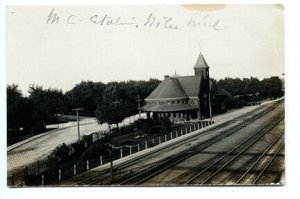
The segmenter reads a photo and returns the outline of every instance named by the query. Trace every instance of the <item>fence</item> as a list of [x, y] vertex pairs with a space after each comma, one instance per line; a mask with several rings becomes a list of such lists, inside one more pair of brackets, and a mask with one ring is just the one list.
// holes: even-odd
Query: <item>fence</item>
[[91, 160], [87, 160], [86, 162], [79, 164], [75, 164], [71, 167], [67, 169], [62, 169], [54, 170], [48, 169], [47, 162], [47, 157], [25, 167], [23, 174], [14, 174], [9, 178], [8, 183], [13, 186], [17, 184], [22, 185], [47, 185], [56, 184], [63, 180], [82, 173], [93, 168], [106, 164], [110, 162], [110, 160], [114, 161], [127, 156], [157, 145], [176, 138], [184, 135], [212, 124], [214, 124], [214, 121], [199, 121], [191, 123], [186, 123], [186, 125], [174, 128], [171, 132], [164, 134], [146, 137], [142, 139], [135, 145], [127, 145], [119, 147], [111, 147], [111, 155], [98, 156], [98, 158]]

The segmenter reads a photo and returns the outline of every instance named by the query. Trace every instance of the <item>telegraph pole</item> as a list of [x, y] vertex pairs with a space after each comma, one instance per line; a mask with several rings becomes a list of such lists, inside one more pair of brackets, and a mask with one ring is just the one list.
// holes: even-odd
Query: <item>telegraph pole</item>
[[[109, 147], [110, 164], [110, 171], [111, 177], [110, 175], [111, 179], [111, 183], [112, 182], [114, 177], [113, 174], [113, 160], [112, 153], [113, 147], [112, 142], [111, 142], [108, 147]], [[119, 101], [115, 101], [111, 102], [112, 104], [116, 105], [122, 103]], [[109, 124], [109, 127], [110, 135], [112, 134], [112, 130]]]
[[137, 100], [136, 100], [138, 103], [139, 116], [139, 120], [141, 117], [141, 113], [140, 106], [140, 102], [143, 100], [140, 100], [140, 96], [138, 93], [137, 98]]
[[82, 111], [84, 109], [82, 108], [74, 108], [76, 109], [72, 109], [72, 111], [76, 111], [77, 121], [77, 125], [78, 137], [78, 141], [80, 141], [80, 133], [79, 118], [79, 111]]
[[110, 144], [109, 148], [110, 162], [110, 167], [111, 179], [111, 183], [113, 180], [113, 165], [112, 150], [112, 144]]
[[209, 96], [208, 94], [209, 102], [209, 108], [210, 120], [212, 123], [212, 110], [211, 103], [211, 99], [210, 90], [209, 92]]

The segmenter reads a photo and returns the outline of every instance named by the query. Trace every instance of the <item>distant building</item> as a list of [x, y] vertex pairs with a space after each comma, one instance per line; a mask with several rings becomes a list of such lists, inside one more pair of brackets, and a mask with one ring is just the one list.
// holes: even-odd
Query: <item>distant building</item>
[[199, 119], [209, 118], [212, 112], [226, 112], [226, 101], [235, 98], [223, 89], [219, 88], [214, 81], [210, 80], [209, 71], [209, 67], [201, 53], [200, 54], [194, 67], [195, 76], [181, 76], [176, 73], [172, 76], [165, 75], [164, 79], [150, 95], [145, 99], [146, 105], [142, 107], [142, 110], [146, 112], [149, 118], [151, 114], [154, 119], [165, 117], [169, 117], [173, 122], [177, 122], [195, 119]]

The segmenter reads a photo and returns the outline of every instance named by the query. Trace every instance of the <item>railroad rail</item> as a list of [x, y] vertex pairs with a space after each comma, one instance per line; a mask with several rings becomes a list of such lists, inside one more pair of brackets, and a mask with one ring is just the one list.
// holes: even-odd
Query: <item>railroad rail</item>
[[[198, 185], [209, 184], [209, 181], [222, 171], [225, 168], [236, 160], [247, 150], [255, 144], [266, 134], [274, 127], [283, 119], [281, 116], [280, 118], [276, 118], [276, 120], [269, 123], [262, 128], [260, 129], [254, 134], [250, 137], [245, 140], [229, 151], [224, 155], [220, 158], [219, 158], [204, 169], [199, 172], [186, 182], [183, 184], [187, 185], [191, 184], [194, 185]], [[205, 176], [206, 172], [210, 172], [211, 169], [219, 163], [225, 159], [225, 162], [222, 163], [222, 166], [215, 171], [203, 180], [201, 180], [201, 176]], [[231, 159], [230, 155], [235, 154]], [[227, 161], [226, 158], [230, 158]], [[196, 180], [200, 178], [200, 180]]]
[[117, 181], [119, 182], [116, 184], [123, 185], [138, 185], [144, 182], [158, 174], [168, 169], [177, 164], [201, 151], [214, 143], [215, 143], [233, 134], [238, 130], [245, 127], [246, 126], [255, 120], [261, 117], [275, 108], [277, 104], [274, 104], [274, 105], [270, 107], [265, 110], [251, 116], [250, 117], [251, 113], [250, 114], [246, 114], [242, 117], [238, 119], [248, 118], [246, 119], [245, 119], [244, 123], [240, 124], [228, 131], [220, 133], [219, 135], [215, 136], [207, 141], [201, 142], [198, 145], [194, 146], [187, 150], [170, 157], [159, 163], [156, 164], [158, 165], [153, 166], [135, 174], [128, 176], [127, 175], [124, 179], [126, 180]]
[[269, 151], [279, 143], [280, 145], [276, 151], [273, 155], [271, 159], [264, 168], [258, 175], [252, 183], [249, 184], [256, 184], [257, 182], [269, 166], [282, 149], [284, 146], [284, 144], [280, 144], [279, 141], [283, 138], [284, 132], [283, 130], [278, 137], [271, 143], [259, 157], [255, 160], [243, 174], [243, 175], [238, 178], [235, 182], [234, 184], [242, 184], [242, 183], [246, 176], [250, 174], [254, 167], [258, 165]]
[[[188, 143], [199, 138], [199, 137], [212, 132], [220, 129], [236, 122], [236, 120], [232, 120], [219, 124], [215, 124], [215, 126], [208, 129], [204, 130], [200, 133], [184, 138], [175, 142], [171, 145], [167, 145], [160, 148], [147, 153], [138, 157], [133, 158], [125, 162], [119, 164], [114, 167], [114, 174], [117, 179], [119, 174], [121, 175], [127, 172], [123, 170], [125, 170], [129, 168], [129, 167], [134, 165], [138, 162], [144, 160], [142, 159], [148, 158], [152, 156], [156, 156], [157, 154], [167, 150], [171, 150], [181, 145], [187, 144]], [[275, 102], [271, 105], [267, 104], [262, 106], [267, 107], [262, 111], [261, 109], [259, 110], [256, 109], [244, 114], [238, 118], [240, 119], [238, 120], [244, 120], [242, 119], [249, 120], [247, 124], [265, 114], [273, 110], [277, 107], [278, 104], [282, 103], [282, 100]], [[95, 182], [97, 183], [99, 177], [103, 177], [107, 176], [108, 179], [108, 173], [110, 172], [109, 168], [98, 172], [95, 174], [91, 176], [85, 177], [83, 180], [77, 181], [71, 184], [75, 185], [82, 184], [90, 184], [91, 182]], [[142, 167], [144, 168], [138, 168], [137, 167], [136, 172], [142, 172], [139, 170], [143, 170], [146, 168]], [[121, 184], [119, 179], [118, 181], [110, 182], [108, 183]], [[124, 177], [128, 179], [128, 176]], [[64, 182], [61, 183], [64, 184]], [[244, 118], [249, 118], [247, 119]], [[250, 119], [253, 118], [252, 120]], [[245, 127], [245, 122], [244, 125]]]

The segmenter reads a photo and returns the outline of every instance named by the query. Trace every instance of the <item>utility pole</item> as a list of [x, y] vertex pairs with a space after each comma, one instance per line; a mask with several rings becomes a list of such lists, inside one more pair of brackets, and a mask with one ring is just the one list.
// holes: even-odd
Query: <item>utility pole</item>
[[141, 116], [141, 112], [140, 107], [141, 109], [140, 104], [140, 102], [143, 100], [140, 100], [140, 96], [138, 93], [137, 98], [137, 100], [136, 100], [138, 103], [139, 117], [140, 120]]
[[[116, 105], [121, 103], [121, 101], [115, 101], [111, 102], [112, 104]], [[118, 123], [116, 124], [118, 129], [119, 131]]]
[[[111, 182], [113, 182], [113, 177], [114, 179], [113, 172], [113, 159], [112, 154], [113, 146], [111, 141], [109, 142], [111, 142], [108, 147], [109, 147], [110, 164]], [[122, 103], [119, 101], [115, 101], [111, 102], [112, 104], [116, 105]], [[112, 134], [112, 130], [110, 124], [109, 127], [110, 135]]]
[[112, 151], [112, 144], [110, 144], [109, 148], [110, 162], [110, 168], [111, 178], [111, 182], [113, 182], [113, 166]]
[[212, 123], [212, 112], [211, 103], [211, 99], [210, 90], [209, 93], [208, 97], [209, 99], [208, 98], [209, 102], [209, 108], [210, 120]]
[[82, 111], [84, 109], [82, 108], [74, 108], [76, 109], [72, 109], [72, 111], [76, 111], [77, 121], [77, 125], [78, 137], [78, 141], [80, 141], [80, 133], [79, 118], [79, 111]]

